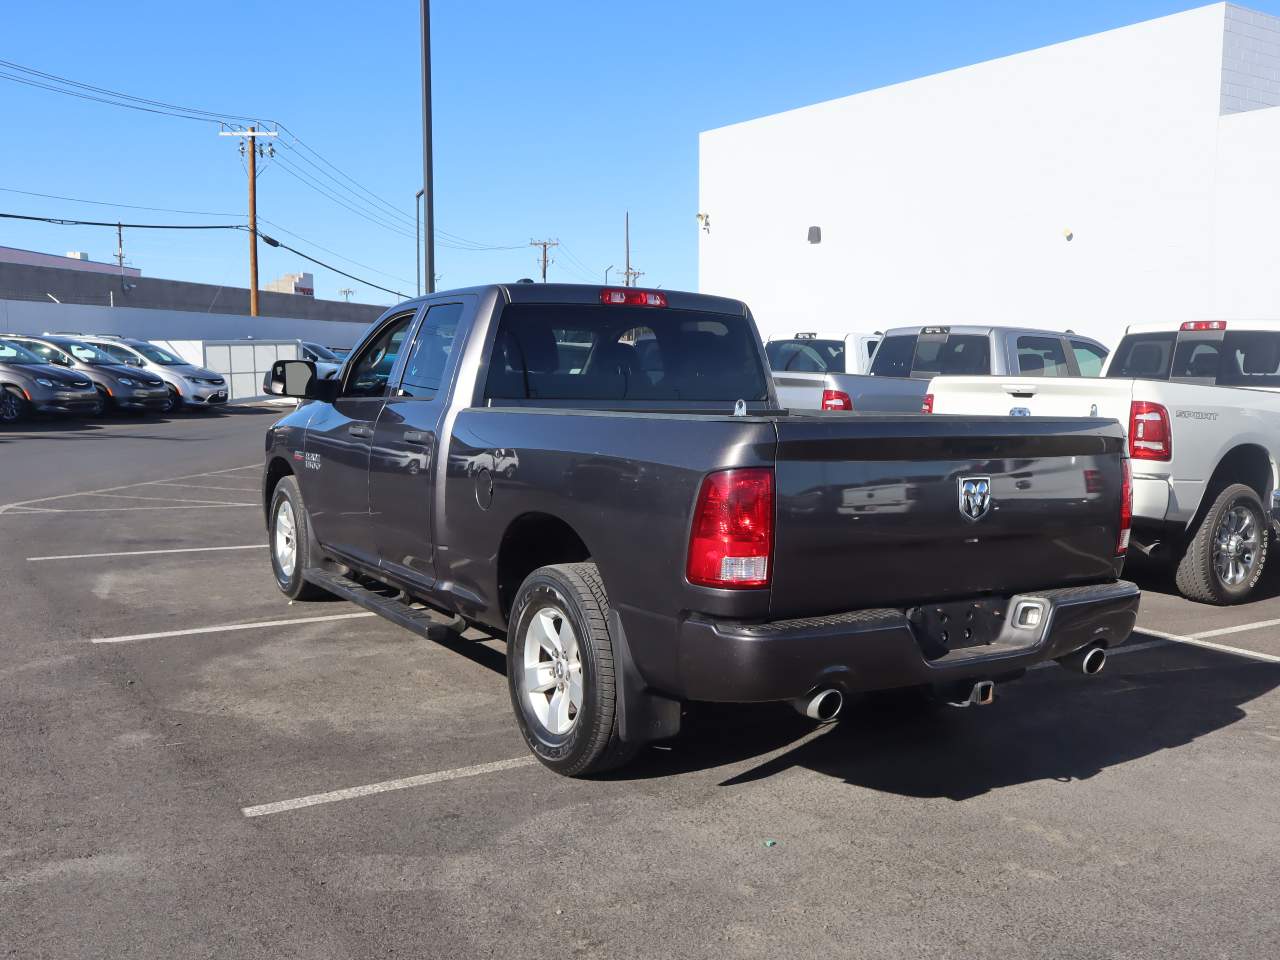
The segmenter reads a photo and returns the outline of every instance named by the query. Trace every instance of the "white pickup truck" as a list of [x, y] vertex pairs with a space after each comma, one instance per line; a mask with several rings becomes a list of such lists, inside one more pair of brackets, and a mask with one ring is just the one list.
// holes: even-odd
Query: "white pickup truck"
[[1135, 547], [1147, 556], [1167, 559], [1175, 565], [1178, 590], [1189, 599], [1216, 604], [1236, 603], [1248, 598], [1261, 577], [1268, 549], [1268, 530], [1280, 512], [1280, 321], [1194, 321], [1181, 324], [1130, 325], [1100, 378], [938, 377], [930, 384], [931, 409], [934, 414], [1000, 414], [1018, 416], [1096, 416], [1115, 419], [1126, 426], [1133, 474], [1134, 513], [1132, 532]]

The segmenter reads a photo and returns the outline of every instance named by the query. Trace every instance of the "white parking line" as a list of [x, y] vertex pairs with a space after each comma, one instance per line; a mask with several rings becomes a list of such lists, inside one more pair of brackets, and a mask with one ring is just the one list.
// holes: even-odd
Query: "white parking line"
[[1198, 640], [1255, 630], [1269, 627], [1280, 626], [1280, 618], [1235, 626], [1216, 629], [1191, 634], [1190, 638]]
[[[0, 505], [0, 515], [14, 508], [74, 497], [105, 493], [144, 485], [150, 482], [140, 482], [110, 487], [14, 502]], [[261, 469], [261, 464], [250, 464], [236, 467], [181, 476], [167, 479], [174, 480], [193, 479], [231, 473], [248, 469]]]
[[[104, 497], [143, 501], [207, 505], [230, 505], [225, 501], [213, 501], [205, 499], [191, 499], [172, 497], [153, 497], [110, 493], [96, 495]], [[250, 505], [248, 504], [236, 504], [240, 505]]]
[[41, 508], [25, 507], [8, 511], [0, 510], [0, 516], [9, 517], [58, 515], [63, 514], [102, 512], [110, 512], [166, 510], [193, 510], [229, 507], [249, 507], [261, 509], [262, 505], [255, 503], [206, 503], [202, 504], [187, 504], [171, 506], [156, 506], [81, 508]]
[[30, 562], [100, 558], [172, 554], [259, 549], [266, 549], [268, 544], [253, 544], [251, 545], [219, 546], [192, 548], [175, 548], [109, 552], [68, 555], [60, 555], [31, 557], [25, 558]]
[[150, 481], [144, 485], [162, 485], [189, 488], [216, 490], [234, 492], [256, 492], [261, 488], [257, 485], [249, 487], [235, 487], [188, 483], [183, 481]]
[[1143, 627], [1137, 627], [1134, 631], [1174, 642], [1203, 648], [1270, 663], [1280, 663], [1280, 656], [1273, 655], [1247, 649], [1215, 643], [1202, 639], [1202, 635], [1181, 636]]
[[94, 638], [90, 641], [95, 644], [119, 643], [205, 634], [290, 626], [371, 617], [376, 614], [366, 611], [359, 612], [251, 623], [228, 624], [178, 630], [100, 638]]
[[241, 808], [244, 817], [258, 817], [307, 807], [476, 776], [536, 764], [536, 758], [528, 755], [516, 758], [399, 779], [380, 782], [281, 801]]

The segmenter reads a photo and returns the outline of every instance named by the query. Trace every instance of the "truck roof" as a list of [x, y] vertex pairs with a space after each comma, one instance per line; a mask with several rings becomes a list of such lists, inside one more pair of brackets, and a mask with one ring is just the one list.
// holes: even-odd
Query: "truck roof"
[[[405, 301], [394, 308], [399, 309], [405, 305], [437, 300], [451, 296], [470, 294], [486, 294], [496, 292], [511, 303], [599, 304], [602, 290], [624, 289], [621, 285], [514, 282], [489, 284], [443, 291]], [[660, 293], [665, 296], [669, 307], [676, 309], [699, 310], [743, 316], [748, 310], [742, 301], [718, 296], [657, 288], [633, 287], [628, 289], [638, 292]]]
[[[1280, 330], [1280, 319], [1264, 319], [1228, 320], [1222, 321], [1227, 331], [1237, 330], [1274, 331]], [[1124, 334], [1160, 332], [1178, 332], [1182, 326], [1183, 321], [1159, 321], [1131, 324], [1126, 327]]]
[[936, 324], [925, 324], [921, 325], [891, 328], [884, 331], [884, 336], [920, 335], [925, 329], [944, 329], [951, 333], [985, 335], [995, 332], [1017, 334], [1026, 334], [1058, 337], [1068, 335], [1096, 342], [1095, 338], [1072, 331], [1002, 325]]

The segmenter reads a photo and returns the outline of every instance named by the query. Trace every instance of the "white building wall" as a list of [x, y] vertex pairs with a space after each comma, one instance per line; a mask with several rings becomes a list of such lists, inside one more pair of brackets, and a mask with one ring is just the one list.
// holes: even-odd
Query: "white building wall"
[[[1069, 327], [1113, 343], [1128, 322], [1206, 317], [1247, 300], [1250, 311], [1280, 316], [1280, 299], [1253, 284], [1253, 271], [1275, 247], [1255, 246], [1265, 228], [1255, 210], [1272, 196], [1278, 168], [1223, 154], [1274, 148], [1270, 110], [1221, 117], [1227, 5], [1217, 5], [705, 133], [700, 140], [700, 211], [710, 216], [710, 232], [700, 234], [700, 289], [746, 299], [767, 335], [836, 327], [863, 332], [901, 324], [987, 322]], [[811, 224], [823, 228], [820, 245], [805, 242]], [[1238, 292], [1228, 301], [1219, 290], [1227, 282]]]

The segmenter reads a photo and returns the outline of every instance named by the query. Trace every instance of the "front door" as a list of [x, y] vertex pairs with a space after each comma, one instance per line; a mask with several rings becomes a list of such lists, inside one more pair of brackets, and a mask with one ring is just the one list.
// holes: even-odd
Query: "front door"
[[369, 460], [375, 425], [387, 395], [389, 382], [396, 371], [401, 347], [416, 313], [412, 310], [387, 319], [369, 336], [343, 371], [339, 394], [332, 404], [317, 404], [317, 413], [308, 425], [304, 451], [294, 451], [295, 467], [316, 535], [321, 543], [357, 560], [376, 565], [377, 551], [369, 514]]
[[378, 417], [370, 462], [370, 504], [378, 551], [384, 568], [391, 572], [426, 585], [434, 581], [433, 503], [436, 488], [435, 475], [440, 455], [441, 424], [449, 403], [448, 390], [462, 339], [462, 321], [475, 300], [469, 297], [465, 301], [430, 304], [420, 323], [401, 370]]

